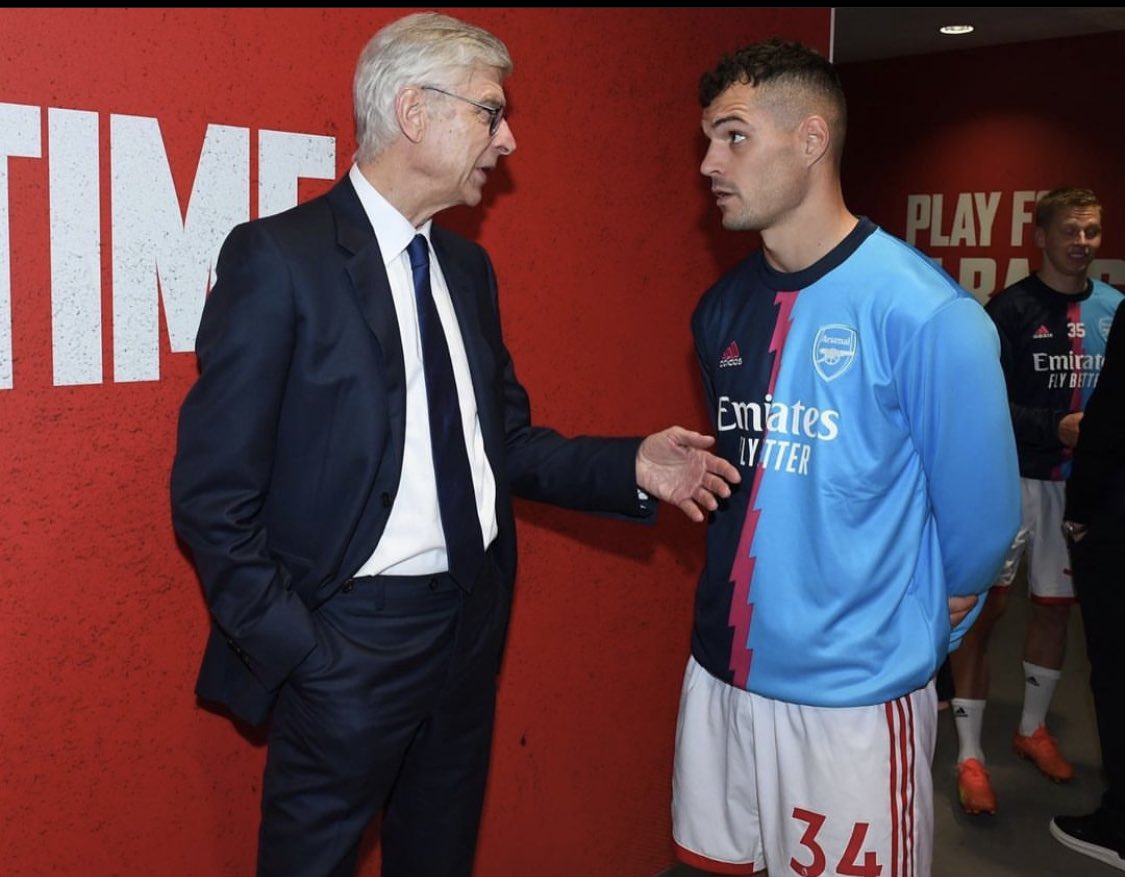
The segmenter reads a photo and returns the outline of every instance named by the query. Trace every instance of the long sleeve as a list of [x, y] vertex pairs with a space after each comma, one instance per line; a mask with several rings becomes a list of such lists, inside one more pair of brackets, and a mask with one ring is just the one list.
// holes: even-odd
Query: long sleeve
[[268, 690], [275, 688], [315, 644], [308, 612], [289, 584], [285, 570], [270, 554], [261, 512], [272, 475], [278, 419], [290, 362], [294, 316], [284, 261], [270, 240], [251, 225], [236, 229], [222, 248], [217, 268], [218, 280], [207, 300], [197, 337], [200, 375], [181, 408], [177, 451], [170, 480], [175, 530], [191, 550], [211, 613], [231, 646]]
[[[1000, 369], [998, 335], [975, 300], [959, 298], [936, 313], [919, 332], [900, 364], [903, 403], [927, 478], [949, 596], [981, 593], [991, 586], [1020, 523], [1020, 498], [1018, 464], [1003, 375]], [[969, 618], [953, 631], [951, 644], [956, 645], [973, 618]]]

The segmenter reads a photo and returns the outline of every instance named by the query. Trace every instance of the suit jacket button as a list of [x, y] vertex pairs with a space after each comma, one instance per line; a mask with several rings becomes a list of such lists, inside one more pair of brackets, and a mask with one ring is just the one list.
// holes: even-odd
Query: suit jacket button
[[381, 495], [382, 504], [384, 508], [390, 508], [393, 503], [393, 499], [392, 495], [388, 492], [383, 492]]
[[342, 584], [341, 589], [343, 592], [348, 593], [352, 592], [354, 588], [354, 579], [348, 579]]

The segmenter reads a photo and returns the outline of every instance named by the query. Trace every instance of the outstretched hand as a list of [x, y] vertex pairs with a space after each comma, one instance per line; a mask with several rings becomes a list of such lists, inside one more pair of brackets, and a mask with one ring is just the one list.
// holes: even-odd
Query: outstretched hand
[[636, 479], [638, 486], [650, 495], [679, 507], [692, 521], [703, 522], [707, 513], [716, 509], [720, 498], [728, 497], [731, 492], [730, 485], [740, 482], [740, 475], [736, 467], [724, 459], [707, 451], [715, 442], [715, 438], [677, 426], [673, 426], [643, 439], [636, 460]]

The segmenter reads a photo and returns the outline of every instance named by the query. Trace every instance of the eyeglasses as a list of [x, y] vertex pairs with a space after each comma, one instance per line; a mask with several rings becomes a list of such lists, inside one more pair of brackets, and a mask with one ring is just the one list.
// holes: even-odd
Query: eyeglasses
[[421, 86], [422, 90], [427, 90], [436, 92], [472, 105], [488, 114], [488, 128], [490, 138], [495, 136], [504, 117], [506, 106], [491, 106], [453, 93], [437, 87], [429, 86]]

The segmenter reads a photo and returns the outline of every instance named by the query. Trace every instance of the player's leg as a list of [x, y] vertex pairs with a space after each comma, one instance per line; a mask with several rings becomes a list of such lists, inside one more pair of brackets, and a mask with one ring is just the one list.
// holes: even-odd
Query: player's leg
[[1060, 783], [1073, 778], [1073, 767], [1061, 754], [1046, 726], [1047, 715], [1061, 671], [1065, 650], [1071, 606], [1075, 599], [1066, 543], [1061, 531], [1065, 498], [1065, 482], [1033, 481], [1037, 516], [1029, 547], [1028, 577], [1031, 595], [1031, 613], [1024, 643], [1023, 664], [1025, 683], [1023, 707], [1020, 724], [1013, 737], [1013, 746], [1018, 755], [1033, 762], [1046, 776]]
[[1021, 561], [1027, 549], [1034, 522], [1029, 480], [1021, 479], [1021, 525], [1009, 549], [997, 581], [988, 594], [980, 615], [949, 658], [954, 678], [954, 697], [951, 703], [958, 740], [957, 775], [958, 797], [963, 809], [969, 814], [996, 813], [997, 798], [992, 785], [982, 744], [983, 723], [990, 683], [989, 645], [993, 631], [1006, 608], [1009, 589], [1018, 572]]

